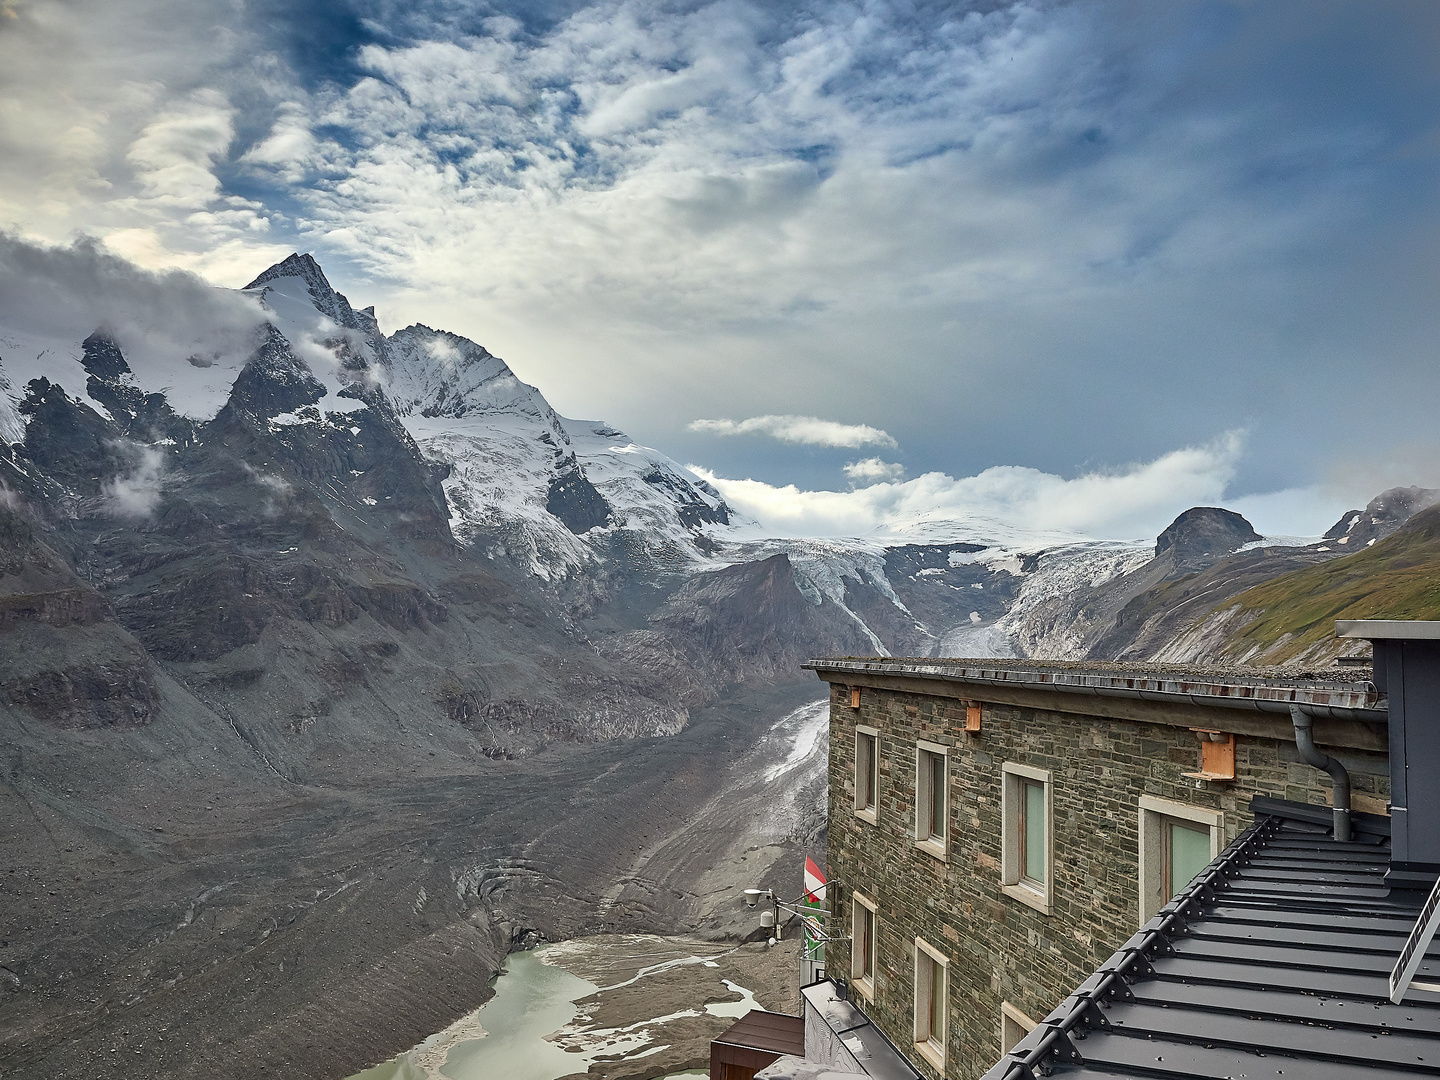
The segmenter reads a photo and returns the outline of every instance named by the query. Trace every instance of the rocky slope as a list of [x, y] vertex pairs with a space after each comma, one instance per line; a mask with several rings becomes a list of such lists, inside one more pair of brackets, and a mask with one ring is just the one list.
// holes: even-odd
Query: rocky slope
[[[1265, 542], [1242, 516], [1220, 508], [1196, 507], [1182, 514], [1158, 537], [1152, 552], [1134, 547], [1116, 551], [1113, 564], [1119, 571], [1090, 584], [1064, 575], [1069, 562], [1088, 568], [1101, 556], [1095, 544], [1043, 553], [1035, 558], [1036, 577], [1022, 584], [1016, 601], [1001, 622], [1025, 655], [1056, 659], [1159, 660], [1178, 662], [1236, 661], [1240, 655], [1225, 640], [1213, 612], [1252, 610], [1252, 602], [1233, 608], [1234, 600], [1267, 582], [1308, 581], [1302, 572], [1376, 544], [1400, 530], [1414, 513], [1440, 500], [1440, 491], [1412, 487], [1392, 489], [1374, 498], [1365, 510], [1347, 512], [1319, 542], [1298, 546]], [[1366, 586], [1380, 596], [1378, 579]], [[1192, 628], [1200, 622], [1211, 629], [1202, 633]]]
[[767, 536], [689, 470], [602, 422], [566, 419], [479, 343], [418, 324], [384, 335], [372, 308], [355, 309], [307, 255], [270, 267], [243, 291], [254, 314], [253, 336], [169, 357], [100, 329], [82, 341], [51, 341], [0, 326], [0, 806], [8, 831], [0, 897], [0, 1069], [37, 1077], [344, 1075], [412, 1044], [484, 998], [490, 974], [511, 945], [590, 931], [683, 930], [700, 909], [683, 884], [706, 874], [706, 917], [719, 929], [717, 865], [762, 878], [742, 840], [774, 800], [735, 771], [768, 769], [764, 741], [818, 691], [797, 665], [817, 653], [1144, 654], [1192, 613], [1294, 565], [1310, 566], [1380, 537], [1434, 493], [1387, 494], [1322, 544], [1288, 551], [1264, 546], [1235, 514], [1203, 507], [1180, 517], [1155, 546], [1025, 534], [996, 522], [920, 521], [889, 536], [836, 540]]
[[1365, 536], [1366, 546], [1350, 554], [1274, 578], [1243, 591], [1185, 623], [1154, 655], [1161, 661], [1191, 662], [1197, 657], [1249, 664], [1324, 664], [1339, 655], [1354, 655], [1369, 647], [1363, 642], [1334, 639], [1332, 630], [1336, 619], [1440, 619], [1440, 508], [1430, 507], [1409, 518], [1389, 535]]
[[783, 556], [741, 567], [712, 557], [710, 531], [727, 526], [731, 511], [697, 477], [603, 424], [568, 421], [478, 345], [417, 326], [390, 336], [328, 286], [314, 261], [296, 256], [255, 281], [256, 335], [245, 357], [197, 355], [168, 368], [99, 331], [83, 342], [0, 343], [6, 444], [0, 450], [0, 769], [8, 875], [0, 881], [0, 1061], [6, 1071], [51, 1076], [343, 1075], [411, 1044], [484, 998], [490, 974], [513, 942], [599, 929], [680, 929], [677, 902], [598, 903], [693, 800], [718, 794], [717, 755], [754, 739], [816, 690], [782, 659], [857, 646], [854, 619], [826, 599], [802, 596]]

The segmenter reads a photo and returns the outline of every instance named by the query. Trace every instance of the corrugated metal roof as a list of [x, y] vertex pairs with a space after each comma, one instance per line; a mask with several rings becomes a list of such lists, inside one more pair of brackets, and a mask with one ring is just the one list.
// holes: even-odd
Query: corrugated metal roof
[[[1390, 891], [1383, 881], [1389, 858], [1387, 819], [1362, 814], [1356, 842], [1336, 843], [1327, 832], [1328, 810], [1257, 797], [1252, 804], [1257, 822], [983, 1078], [1014, 1080], [1049, 1074], [1086, 1077], [1287, 1078], [1338, 1080], [1440, 1075], [1440, 995], [1415, 992], [1400, 1006], [1389, 1003], [1387, 979], [1426, 896], [1416, 891]], [[1432, 948], [1421, 971], [1440, 976], [1440, 950]]]

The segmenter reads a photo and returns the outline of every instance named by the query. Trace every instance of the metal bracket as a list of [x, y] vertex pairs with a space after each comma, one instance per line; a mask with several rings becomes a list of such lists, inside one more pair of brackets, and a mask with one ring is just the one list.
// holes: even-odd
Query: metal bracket
[[1064, 1030], [1057, 1027], [1052, 1029], [1046, 1039], [1048, 1054], [1041, 1064], [1042, 1071], [1048, 1076], [1055, 1065], [1076, 1066], [1083, 1064], [1083, 1059], [1079, 1051]]
[[[1082, 1006], [1080, 1015], [1086, 1025], [1090, 1028], [1105, 1030], [1111, 1026], [1099, 1002], [1093, 998], [1087, 997]], [[1072, 1030], [1072, 1034], [1077, 1038], [1085, 1038], [1086, 1032], [1077, 1028]]]

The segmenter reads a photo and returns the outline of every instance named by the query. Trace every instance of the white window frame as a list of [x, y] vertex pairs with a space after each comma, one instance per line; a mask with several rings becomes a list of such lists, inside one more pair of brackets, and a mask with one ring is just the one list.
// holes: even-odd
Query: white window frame
[[[1001, 892], [1047, 915], [1051, 915], [1054, 878], [1053, 775], [1050, 771], [1012, 762], [1003, 762], [1002, 767], [1002, 866]], [[1044, 789], [1045, 841], [1044, 864], [1045, 880], [1041, 888], [1023, 878], [1021, 816], [1024, 805], [1024, 785], [1026, 781], [1041, 783]]]
[[1139, 798], [1139, 924], [1144, 925], [1172, 898], [1163, 895], [1165, 872], [1164, 860], [1166, 851], [1163, 830], [1167, 818], [1201, 825], [1209, 828], [1211, 860], [1215, 858], [1224, 846], [1224, 811], [1178, 803], [1146, 794]]
[[[915, 803], [915, 846], [942, 860], [947, 859], [949, 835], [951, 831], [949, 819], [950, 814], [948, 748], [943, 745], [917, 740], [915, 755], [916, 796]], [[930, 832], [931, 774], [928, 758], [933, 756], [942, 759], [942, 773], [944, 778], [942, 835], [937, 837]]]
[[1008, 1001], [1002, 1001], [1000, 1012], [1000, 1051], [1002, 1056], [1008, 1053], [1017, 1045], [1037, 1026], [1037, 1022]]
[[[914, 977], [914, 1044], [916, 1052], [942, 1073], [945, 1067], [949, 993], [948, 958], [918, 935], [914, 940], [915, 950]], [[929, 1023], [931, 1009], [930, 992], [931, 982], [929, 978], [922, 979], [922, 974], [930, 974], [926, 969], [930, 964], [940, 968], [942, 993], [944, 998], [940, 1012], [941, 1029], [937, 1038]]]
[[[855, 730], [854, 773], [854, 812], [857, 817], [871, 824], [878, 824], [879, 787], [880, 775], [879, 767], [881, 743], [879, 731], [874, 727], [857, 724]], [[872, 803], [866, 805], [861, 803], [863, 787], [861, 781], [861, 749], [862, 739], [867, 737], [873, 740], [870, 766], [872, 783], [871, 788]]]
[[[858, 990], [865, 999], [873, 1003], [875, 999], [876, 974], [878, 967], [879, 926], [878, 904], [859, 892], [852, 892], [850, 977], [852, 986]], [[868, 974], [862, 969], [857, 947], [862, 910], [868, 912], [871, 922], [870, 970]]]

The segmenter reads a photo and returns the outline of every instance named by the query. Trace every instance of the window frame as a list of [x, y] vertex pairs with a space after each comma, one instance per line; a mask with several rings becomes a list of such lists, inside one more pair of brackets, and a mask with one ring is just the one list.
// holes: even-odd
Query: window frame
[[[876, 991], [876, 974], [878, 970], [878, 941], [879, 933], [878, 904], [856, 890], [852, 893], [851, 916], [850, 982], [867, 1001], [874, 1002]], [[861, 911], [867, 912], [870, 923], [870, 939], [868, 957], [868, 972], [858, 964], [859, 954], [857, 947], [859, 940], [858, 929], [862, 922]]]
[[1146, 794], [1139, 797], [1138, 814], [1138, 901], [1139, 925], [1143, 925], [1156, 915], [1175, 894], [1164, 895], [1164, 885], [1168, 870], [1167, 860], [1169, 853], [1165, 832], [1166, 820], [1193, 825], [1198, 824], [1208, 828], [1210, 835], [1210, 857], [1213, 862], [1224, 846], [1225, 822], [1224, 811], [1181, 803]]
[[[951, 830], [949, 821], [950, 811], [949, 789], [950, 781], [948, 747], [918, 739], [915, 752], [915, 770], [916, 784], [914, 841], [916, 847], [942, 860], [946, 860], [948, 855], [948, 841]], [[931, 826], [934, 805], [932, 764], [934, 758], [939, 758], [943, 784], [941, 792], [942, 806], [941, 826], [944, 832], [936, 835]]]
[[[944, 1071], [948, 1031], [949, 981], [948, 968], [949, 958], [918, 935], [914, 940], [914, 1017], [913, 1040], [916, 1052], [927, 1060], [937, 1070]], [[930, 1021], [933, 1014], [933, 971], [939, 970], [942, 1004], [939, 1013], [941, 1029], [937, 1040]], [[931, 977], [922, 980], [922, 973]]]
[[1039, 1024], [1024, 1012], [1009, 1002], [1002, 1000], [1000, 1010], [1000, 1056], [1007, 1054], [1027, 1036]]
[[[1006, 761], [1002, 765], [1002, 827], [1001, 892], [1047, 915], [1051, 915], [1054, 884], [1054, 814], [1053, 809], [1054, 787], [1052, 771]], [[1025, 787], [1026, 783], [1038, 783], [1043, 788], [1045, 849], [1043, 857], [1045, 879], [1042, 884], [1024, 875], [1024, 837]]]
[[[870, 726], [857, 724], [855, 728], [855, 737], [853, 779], [854, 786], [853, 809], [857, 817], [871, 824], [878, 824], [879, 788], [880, 772], [879, 768], [881, 741], [878, 729]], [[861, 773], [861, 746], [864, 739], [871, 740], [870, 747], [869, 774], [871, 802], [865, 804], [861, 803], [862, 792]]]

